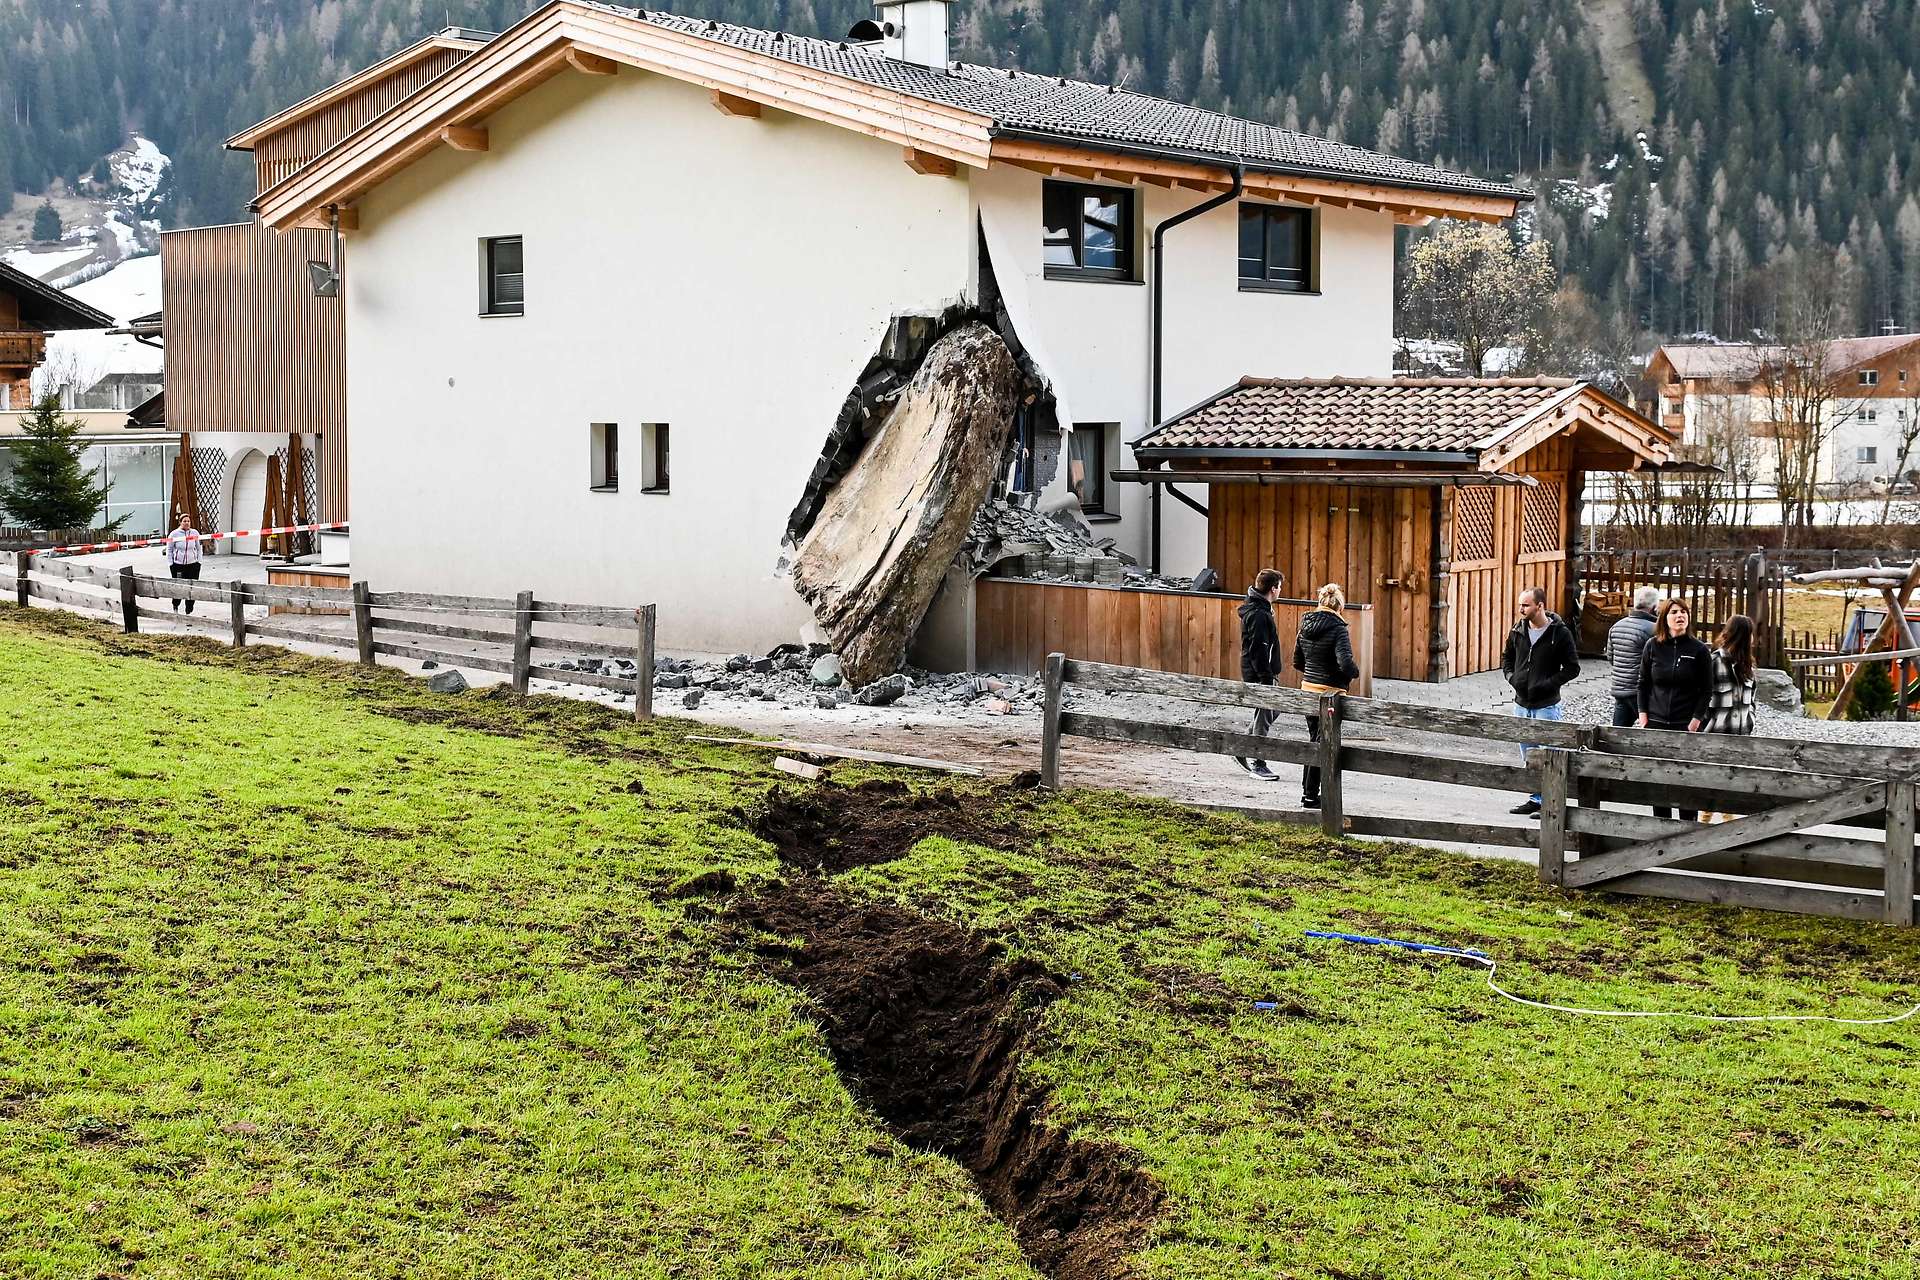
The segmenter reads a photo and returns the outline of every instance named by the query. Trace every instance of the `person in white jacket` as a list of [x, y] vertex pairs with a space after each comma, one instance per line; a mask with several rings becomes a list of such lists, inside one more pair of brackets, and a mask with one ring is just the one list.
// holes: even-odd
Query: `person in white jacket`
[[[176, 579], [196, 580], [200, 577], [202, 554], [202, 536], [193, 527], [189, 515], [183, 512], [176, 528], [167, 536], [166, 550], [170, 576]], [[193, 612], [195, 602], [190, 598], [184, 602], [186, 615]], [[175, 598], [171, 603], [175, 611], [181, 611], [182, 601]]]

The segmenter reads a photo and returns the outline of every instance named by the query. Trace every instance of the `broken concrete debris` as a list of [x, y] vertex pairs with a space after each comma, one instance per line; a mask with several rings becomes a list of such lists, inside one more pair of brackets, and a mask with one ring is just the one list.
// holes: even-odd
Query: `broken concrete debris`
[[898, 673], [862, 687], [856, 696], [856, 702], [866, 706], [886, 706], [898, 701], [908, 691], [909, 683], [907, 676]]
[[697, 709], [705, 695], [705, 690], [696, 688], [685, 693], [682, 699], [682, 705], [687, 709]]
[[810, 670], [811, 678], [814, 684], [826, 688], [836, 687], [842, 682], [843, 672], [841, 660], [835, 655], [830, 653], [821, 656], [812, 663]]
[[1135, 560], [1116, 549], [1112, 538], [1096, 538], [1075, 506], [1044, 513], [1031, 504], [1036, 495], [1022, 494], [985, 500], [970, 523], [964, 549], [975, 575], [988, 572], [1016, 558], [1021, 576], [1035, 577], [1047, 572], [1050, 576], [1077, 580], [1119, 583]]
[[1023, 384], [1022, 374], [1002, 339], [983, 323], [964, 325], [936, 341], [853, 466], [828, 493], [794, 557], [793, 580], [841, 659], [845, 677], [863, 686], [900, 669], [908, 646], [993, 482]]
[[428, 689], [434, 693], [455, 694], [465, 691], [470, 687], [460, 671], [452, 669], [436, 671], [428, 680]]

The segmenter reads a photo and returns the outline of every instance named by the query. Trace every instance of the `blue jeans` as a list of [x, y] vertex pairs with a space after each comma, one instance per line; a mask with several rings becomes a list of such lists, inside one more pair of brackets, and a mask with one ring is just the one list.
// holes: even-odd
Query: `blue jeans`
[[[1564, 720], [1564, 703], [1557, 703], [1544, 707], [1531, 709], [1522, 707], [1516, 703], [1514, 709], [1516, 715], [1526, 719], [1558, 722]], [[1524, 765], [1528, 753], [1539, 744], [1526, 743], [1521, 746], [1522, 761]], [[1535, 805], [1541, 802], [1541, 796], [1536, 792], [1529, 797]]]

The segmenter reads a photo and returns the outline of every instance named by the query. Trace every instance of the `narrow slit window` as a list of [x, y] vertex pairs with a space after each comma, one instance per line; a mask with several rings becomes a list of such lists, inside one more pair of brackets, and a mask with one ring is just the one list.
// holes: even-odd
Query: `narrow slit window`
[[524, 313], [524, 263], [522, 238], [518, 236], [489, 238], [483, 242], [483, 313], [489, 315], [520, 315]]
[[591, 467], [590, 471], [591, 489], [596, 492], [617, 492], [619, 484], [618, 445], [618, 423], [593, 423], [590, 430]]
[[670, 424], [651, 423], [643, 425], [642, 491], [651, 494], [664, 494], [670, 492]]

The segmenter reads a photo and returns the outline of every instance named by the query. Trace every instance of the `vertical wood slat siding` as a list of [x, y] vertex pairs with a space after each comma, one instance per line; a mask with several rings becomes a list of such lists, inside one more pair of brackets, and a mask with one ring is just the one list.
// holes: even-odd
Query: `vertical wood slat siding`
[[[1051, 651], [1086, 660], [1235, 680], [1240, 679], [1240, 627], [1237, 598], [1113, 587], [984, 578], [975, 583], [976, 664], [980, 670], [1028, 673], [1038, 671]], [[1297, 687], [1300, 678], [1290, 659], [1299, 622], [1313, 606], [1299, 601], [1282, 601], [1274, 610], [1285, 666], [1281, 683]], [[1362, 677], [1351, 689], [1356, 695], [1371, 696], [1374, 667], [1363, 650], [1378, 611], [1349, 606], [1347, 616]]]
[[438, 49], [415, 63], [343, 99], [256, 141], [254, 150], [258, 190], [263, 191], [295, 173], [333, 145], [422, 88], [470, 55], [465, 49]]
[[304, 262], [331, 256], [331, 236], [325, 232], [299, 230], [278, 234], [254, 222], [165, 233], [162, 238], [163, 296], [165, 300], [167, 409], [170, 428], [193, 434], [231, 432], [313, 433], [319, 437], [320, 520], [348, 519], [343, 313], [341, 300], [313, 297]]

